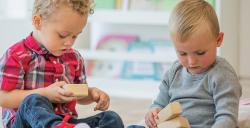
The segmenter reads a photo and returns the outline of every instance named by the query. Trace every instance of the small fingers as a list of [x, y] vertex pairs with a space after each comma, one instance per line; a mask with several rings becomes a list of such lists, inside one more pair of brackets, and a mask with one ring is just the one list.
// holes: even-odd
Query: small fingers
[[100, 100], [97, 104], [94, 109], [95, 111], [98, 110], [104, 111], [108, 109], [109, 107], [110, 102], [106, 101], [104, 101]]
[[96, 104], [95, 110], [100, 110], [104, 111], [108, 109], [110, 102], [109, 96], [105, 93], [101, 91], [99, 93], [99, 101], [97, 101], [97, 106]]
[[103, 110], [107, 110], [109, 108], [110, 104], [110, 102], [107, 102], [103, 108]]
[[76, 98], [76, 97], [73, 96], [73, 93], [62, 88], [58, 88], [57, 93], [58, 91], [58, 98], [57, 98], [59, 103], [64, 103], [69, 102], [77, 99]]
[[152, 114], [151, 117], [149, 119], [150, 124], [152, 128], [156, 127], [157, 126], [155, 120], [154, 116]]
[[148, 126], [150, 128], [156, 128], [157, 126], [155, 117], [154, 113], [155, 115], [154, 111], [149, 111], [146, 116], [145, 118], [145, 122]]
[[52, 84], [59, 87], [61, 87], [67, 84], [65, 81], [61, 81], [57, 82], [57, 81], [54, 83]]
[[149, 121], [151, 120], [145, 120], [145, 122], [149, 128], [153, 128], [153, 124]]
[[104, 92], [98, 89], [93, 87], [94, 88], [90, 88], [89, 91], [90, 95], [92, 100], [97, 103], [94, 109], [95, 111], [98, 110], [104, 111], [108, 109], [110, 102], [109, 96]]
[[70, 97], [68, 96], [73, 96], [73, 92], [68, 91], [62, 88], [58, 88], [58, 91], [60, 95], [66, 96]]
[[75, 98], [77, 97], [71, 97], [61, 96], [61, 102], [64, 103], [70, 102], [77, 99]]

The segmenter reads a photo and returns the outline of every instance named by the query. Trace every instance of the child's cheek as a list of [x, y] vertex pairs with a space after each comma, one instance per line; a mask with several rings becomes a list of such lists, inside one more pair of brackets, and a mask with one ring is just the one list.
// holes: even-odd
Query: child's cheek
[[186, 64], [187, 62], [185, 58], [186, 57], [183, 57], [179, 56], [178, 59], [179, 57], [179, 62], [184, 66], [188, 65]]

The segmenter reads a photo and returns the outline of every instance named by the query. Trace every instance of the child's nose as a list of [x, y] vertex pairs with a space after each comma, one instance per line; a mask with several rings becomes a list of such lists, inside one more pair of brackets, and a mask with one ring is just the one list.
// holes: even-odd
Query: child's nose
[[193, 65], [196, 64], [197, 60], [196, 57], [192, 56], [188, 56], [188, 63], [189, 65]]
[[68, 47], [68, 46], [72, 46], [73, 45], [75, 40], [74, 39], [70, 39], [66, 41], [65, 41], [64, 45]]

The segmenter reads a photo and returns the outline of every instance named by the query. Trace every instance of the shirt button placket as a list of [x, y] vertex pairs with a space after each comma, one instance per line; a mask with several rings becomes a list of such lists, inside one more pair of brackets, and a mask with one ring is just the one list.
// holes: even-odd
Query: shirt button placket
[[56, 72], [55, 76], [57, 80], [58, 78], [60, 81], [60, 79], [63, 74], [63, 68], [62, 64], [58, 63], [60, 62], [53, 61], [53, 62], [55, 65], [54, 64], [55, 68], [55, 74]]

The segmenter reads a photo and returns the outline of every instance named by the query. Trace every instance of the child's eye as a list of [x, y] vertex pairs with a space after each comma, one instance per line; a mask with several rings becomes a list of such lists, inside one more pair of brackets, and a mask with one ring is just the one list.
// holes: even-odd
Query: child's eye
[[186, 56], [188, 54], [186, 53], [179, 53], [180, 56]]
[[195, 54], [199, 55], [203, 55], [207, 52], [203, 51], [202, 52], [198, 52]]
[[58, 34], [60, 38], [66, 38], [67, 36], [59, 34]]
[[65, 37], [69, 36], [69, 34], [63, 33], [58, 33], [58, 36], [63, 39], [63, 38], [67, 38]]

